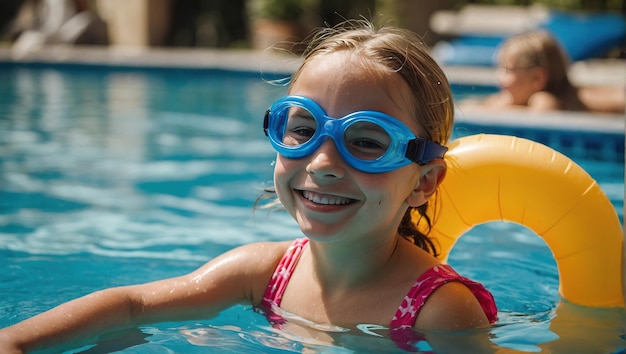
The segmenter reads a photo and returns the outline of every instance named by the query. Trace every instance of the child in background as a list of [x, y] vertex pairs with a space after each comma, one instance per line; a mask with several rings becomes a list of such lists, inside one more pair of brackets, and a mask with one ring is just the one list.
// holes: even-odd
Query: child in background
[[[568, 78], [569, 61], [566, 54], [554, 37], [546, 31], [539, 30], [516, 35], [506, 40], [498, 51], [497, 56], [498, 67], [497, 72], [497, 79], [501, 91], [479, 103], [479, 108], [494, 110], [502, 110], [516, 108], [525, 108], [535, 111], [549, 111], [556, 110], [602, 112], [607, 113], [624, 113], [625, 107], [625, 94], [624, 87], [591, 87], [575, 87]], [[463, 108], [472, 107], [468, 104], [463, 104]]]
[[318, 324], [338, 326], [354, 330], [360, 323], [389, 327], [390, 338], [400, 347], [411, 350], [414, 343], [425, 338], [436, 351], [458, 346], [457, 350], [470, 350], [471, 346], [491, 347], [484, 330], [480, 336], [455, 336], [453, 340], [439, 340], [442, 333], [487, 327], [496, 320], [496, 307], [492, 296], [482, 285], [459, 275], [450, 266], [442, 264], [435, 258], [436, 246], [414, 224], [410, 213], [416, 208], [422, 216], [419, 222], [430, 224], [425, 212], [430, 198], [446, 174], [446, 164], [443, 158], [454, 120], [452, 96], [445, 76], [416, 35], [406, 30], [390, 27], [377, 29], [368, 21], [358, 21], [322, 31], [314, 38], [302, 65], [292, 78], [289, 95], [276, 101], [265, 114], [264, 129], [277, 153], [274, 177], [276, 195], [284, 207], [297, 222], [305, 237], [286, 242], [265, 242], [241, 246], [214, 259], [190, 274], [145, 284], [106, 289], [69, 302], [0, 331], [0, 353], [17, 353], [74, 342], [78, 338], [93, 338], [110, 330], [157, 322], [209, 318], [236, 304], [248, 304], [262, 310], [273, 325], [285, 328], [293, 316]]

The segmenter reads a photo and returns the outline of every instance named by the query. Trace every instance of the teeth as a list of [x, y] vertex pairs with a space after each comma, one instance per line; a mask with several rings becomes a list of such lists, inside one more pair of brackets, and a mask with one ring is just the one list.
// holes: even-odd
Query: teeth
[[340, 205], [349, 204], [352, 200], [352, 199], [326, 195], [322, 195], [308, 191], [303, 191], [302, 194], [305, 198], [317, 204], [330, 205]]

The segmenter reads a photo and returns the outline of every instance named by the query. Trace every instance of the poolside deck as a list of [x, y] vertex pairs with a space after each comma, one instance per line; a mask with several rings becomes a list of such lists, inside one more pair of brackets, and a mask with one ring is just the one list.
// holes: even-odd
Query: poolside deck
[[[16, 57], [9, 47], [0, 47], [0, 62], [51, 63], [96, 65], [203, 68], [230, 70], [258, 71], [267, 74], [287, 74], [293, 72], [300, 63], [300, 58], [272, 51], [196, 49], [100, 47], [50, 46]], [[485, 125], [495, 125], [531, 127], [572, 131], [624, 134], [626, 117], [620, 114], [600, 114], [561, 112], [530, 114], [526, 112], [478, 113], [458, 111], [457, 121]], [[571, 68], [572, 81], [577, 84], [626, 86], [626, 63], [622, 60], [596, 60], [576, 63]], [[463, 84], [495, 85], [495, 73], [493, 68], [481, 67], [451, 67], [443, 67], [451, 82]]]

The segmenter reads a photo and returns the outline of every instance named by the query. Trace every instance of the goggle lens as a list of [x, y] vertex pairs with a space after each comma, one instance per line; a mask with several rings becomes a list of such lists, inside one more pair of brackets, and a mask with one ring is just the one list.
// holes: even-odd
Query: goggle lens
[[[343, 143], [348, 152], [357, 159], [366, 160], [375, 160], [382, 157], [387, 151], [391, 143], [391, 138], [389, 133], [379, 125], [372, 122], [355, 120], [343, 126]], [[291, 106], [283, 112], [281, 118], [286, 122], [280, 125], [284, 127], [280, 134], [281, 140], [284, 145], [296, 147], [306, 144], [320, 133], [316, 134], [320, 128], [318, 126], [319, 122], [309, 110], [303, 107], [295, 106]]]
[[317, 121], [311, 112], [306, 108], [295, 106], [290, 106], [282, 112], [280, 117], [286, 122], [281, 125], [285, 128], [281, 133], [282, 139], [282, 143], [289, 146], [296, 146], [306, 144], [315, 134], [318, 129], [317, 125]]
[[372, 111], [358, 111], [341, 118], [329, 117], [319, 105], [309, 98], [298, 96], [286, 96], [276, 101], [266, 113], [263, 129], [278, 153], [288, 158], [301, 158], [312, 154], [328, 137], [333, 140], [341, 157], [353, 167], [363, 172], [378, 173], [390, 171], [414, 162], [423, 165], [437, 158], [442, 158], [447, 148], [443, 146], [416, 136], [412, 131], [396, 118], [380, 112]]

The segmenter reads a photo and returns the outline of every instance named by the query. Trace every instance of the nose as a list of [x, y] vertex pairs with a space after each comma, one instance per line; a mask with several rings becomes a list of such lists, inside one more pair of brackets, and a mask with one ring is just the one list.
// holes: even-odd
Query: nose
[[306, 172], [319, 179], [339, 179], [344, 177], [346, 172], [345, 162], [340, 155], [334, 142], [332, 139], [327, 138], [310, 157], [310, 160], [306, 167]]

